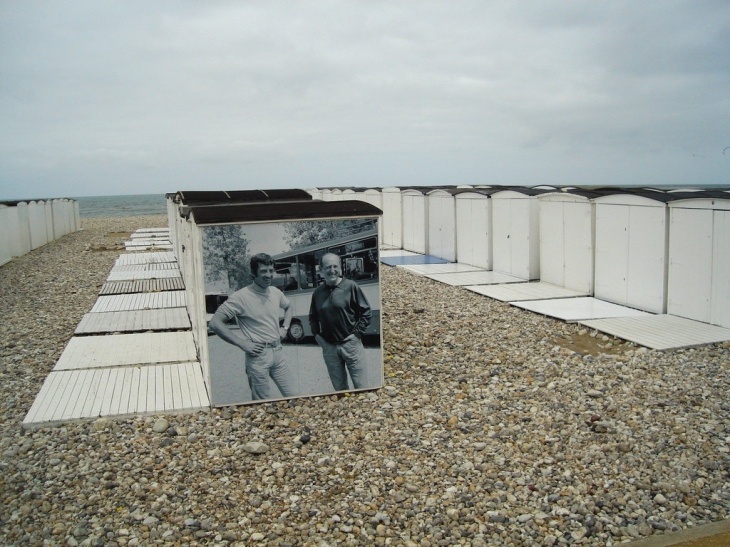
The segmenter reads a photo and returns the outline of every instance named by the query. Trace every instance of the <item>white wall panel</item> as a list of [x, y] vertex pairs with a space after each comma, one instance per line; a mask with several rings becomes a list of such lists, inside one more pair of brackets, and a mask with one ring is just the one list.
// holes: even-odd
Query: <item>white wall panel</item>
[[452, 262], [456, 261], [456, 226], [454, 198], [452, 194], [441, 190], [437, 190], [429, 193], [427, 197], [428, 217], [428, 245], [427, 254], [435, 256]]
[[635, 196], [619, 196], [596, 198], [595, 286], [595, 297], [653, 313], [666, 313], [667, 261], [667, 211], [664, 203]]
[[382, 191], [382, 203], [383, 217], [382, 221], [383, 231], [383, 243], [398, 248], [403, 247], [402, 198], [400, 189], [396, 188], [384, 188]]
[[492, 270], [491, 218], [491, 200], [485, 195], [474, 193], [457, 194], [455, 199], [456, 213], [456, 258], [458, 262], [483, 268], [488, 270]]

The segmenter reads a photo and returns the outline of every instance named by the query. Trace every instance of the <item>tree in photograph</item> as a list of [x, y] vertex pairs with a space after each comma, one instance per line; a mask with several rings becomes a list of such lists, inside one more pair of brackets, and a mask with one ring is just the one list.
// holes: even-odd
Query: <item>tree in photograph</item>
[[356, 219], [354, 220], [325, 220], [290, 222], [285, 225], [284, 229], [286, 234], [285, 239], [291, 250], [295, 250], [315, 244], [349, 236], [370, 230], [375, 229], [376, 225], [374, 219]]
[[204, 229], [202, 238], [205, 281], [209, 283], [214, 282], [225, 276], [232, 292], [250, 283], [251, 277], [248, 248], [249, 242], [244, 233], [244, 227], [239, 225], [229, 225], [225, 226], [209, 226]]

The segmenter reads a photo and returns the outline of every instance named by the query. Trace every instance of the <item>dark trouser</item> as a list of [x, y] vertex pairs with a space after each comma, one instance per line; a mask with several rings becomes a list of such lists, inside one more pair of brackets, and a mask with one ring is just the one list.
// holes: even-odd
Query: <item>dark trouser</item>
[[349, 390], [347, 375], [348, 371], [355, 389], [366, 387], [367, 383], [366, 357], [363, 345], [360, 339], [354, 336], [350, 339], [338, 344], [331, 344], [318, 335], [317, 340], [323, 351], [323, 357], [333, 386], [336, 391]]

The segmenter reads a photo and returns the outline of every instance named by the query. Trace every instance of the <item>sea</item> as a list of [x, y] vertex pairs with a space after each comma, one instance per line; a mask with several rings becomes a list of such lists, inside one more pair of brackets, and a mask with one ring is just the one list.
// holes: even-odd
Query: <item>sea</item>
[[141, 194], [137, 195], [97, 196], [73, 197], [79, 205], [79, 213], [81, 218], [119, 217], [166, 214], [167, 206], [165, 194]]

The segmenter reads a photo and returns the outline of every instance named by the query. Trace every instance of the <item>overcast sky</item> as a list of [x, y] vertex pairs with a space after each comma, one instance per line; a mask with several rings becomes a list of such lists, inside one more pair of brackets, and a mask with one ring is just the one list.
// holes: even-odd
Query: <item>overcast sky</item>
[[730, 2], [726, 0], [573, 1], [569, 0], [347, 1], [68, 1], [0, 0], [0, 199], [172, 192], [178, 190], [491, 184], [526, 185], [730, 185], [730, 130]]

